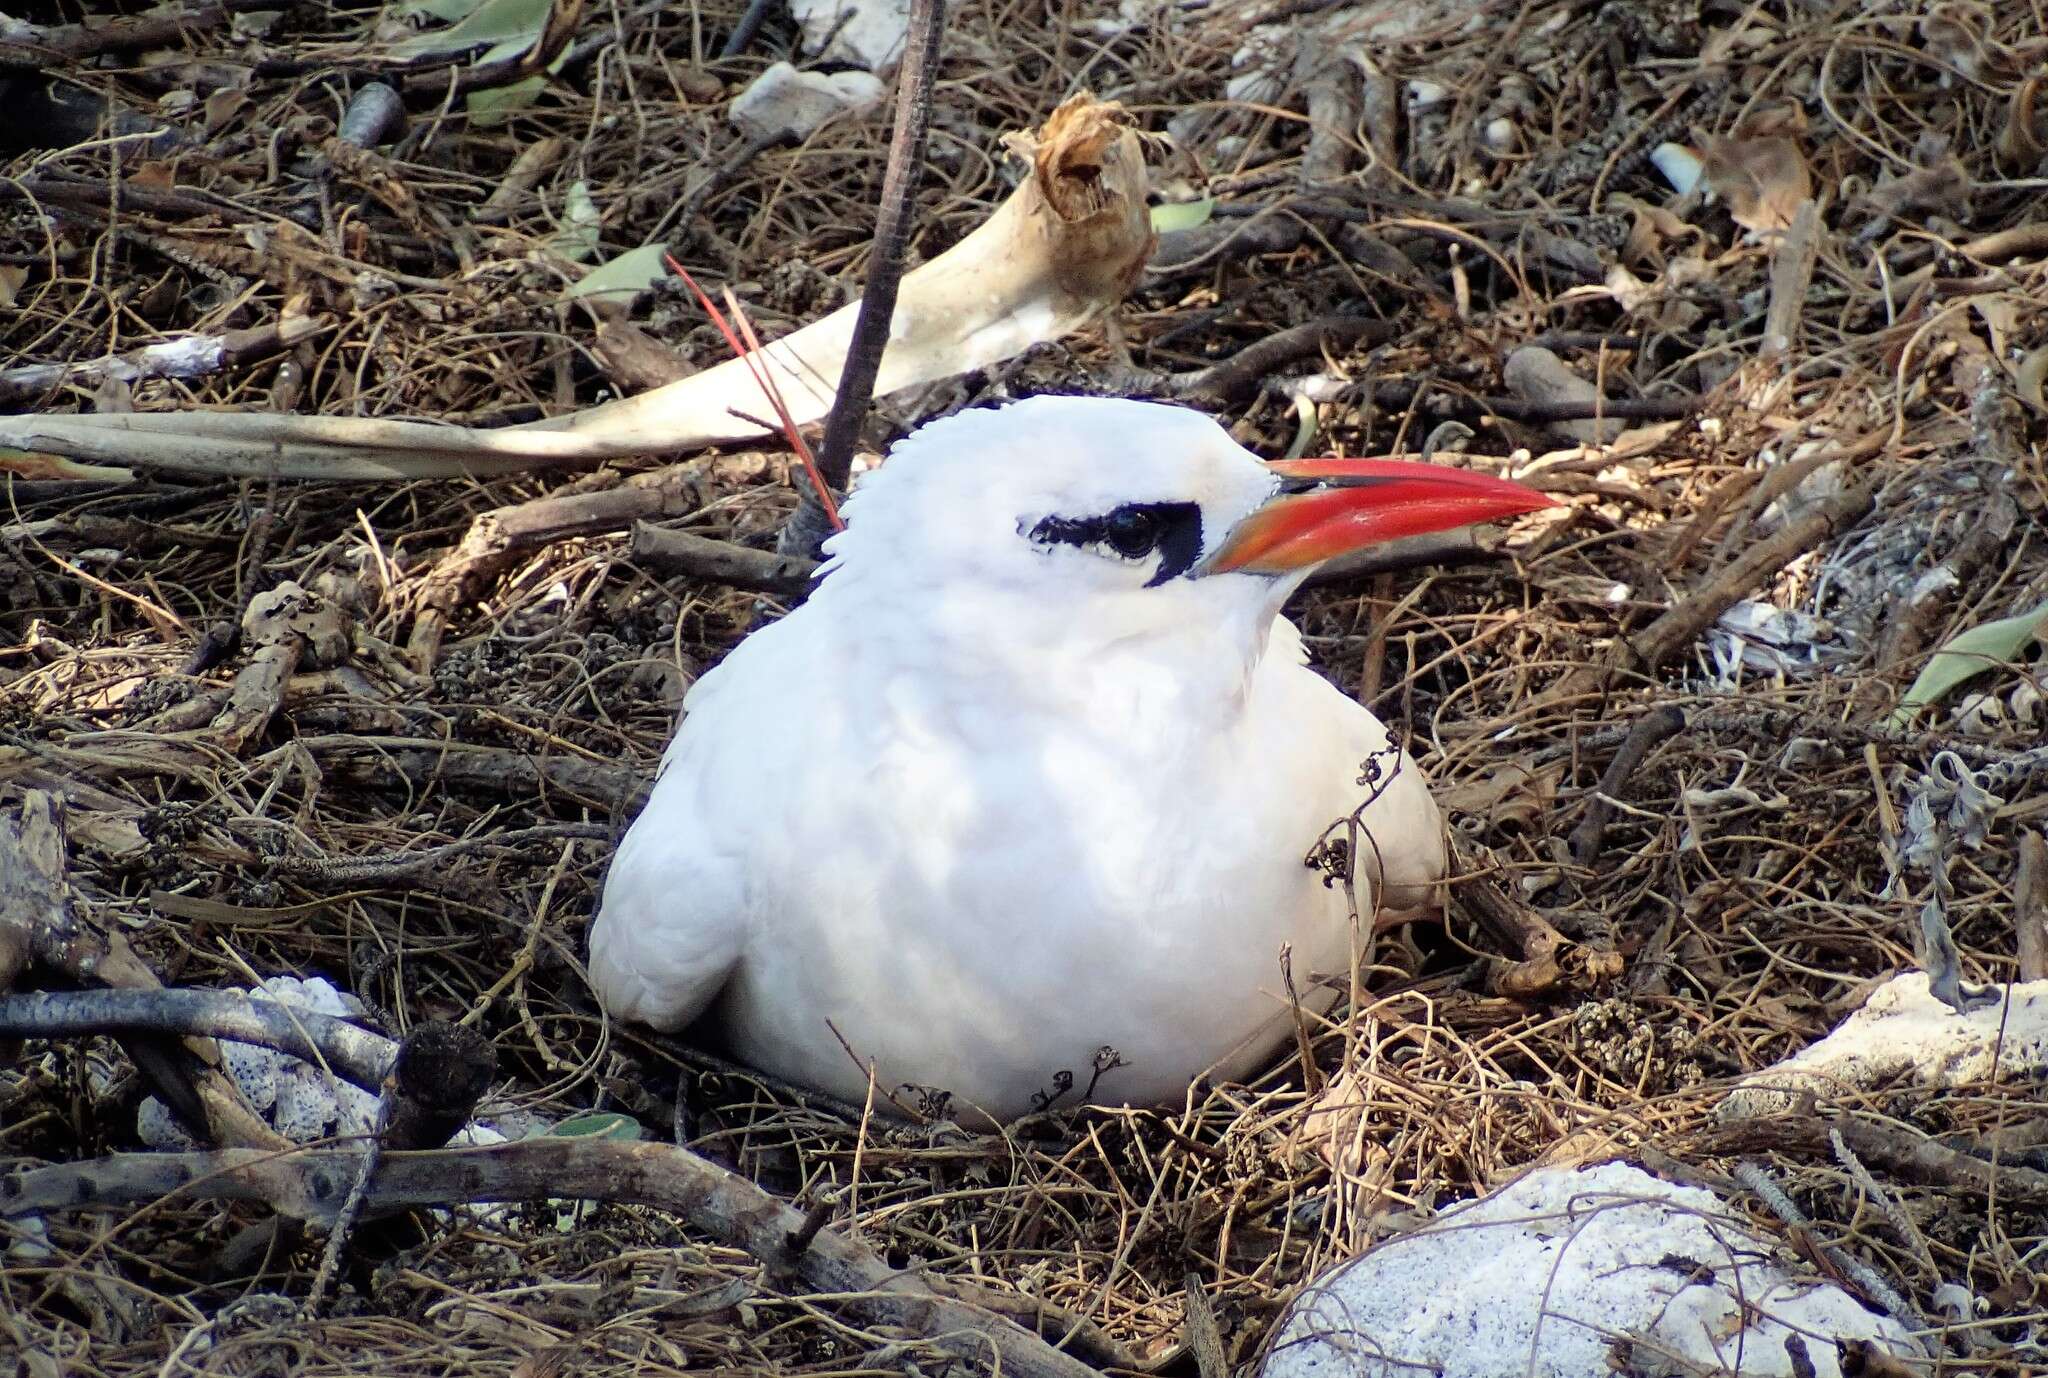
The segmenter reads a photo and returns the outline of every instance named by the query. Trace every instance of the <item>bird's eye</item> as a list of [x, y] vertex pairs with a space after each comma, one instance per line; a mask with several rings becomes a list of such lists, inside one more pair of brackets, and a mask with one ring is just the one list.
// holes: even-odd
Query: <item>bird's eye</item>
[[1159, 520], [1153, 513], [1139, 508], [1122, 508], [1110, 514], [1104, 521], [1104, 541], [1123, 557], [1134, 559], [1144, 556], [1157, 547], [1160, 534]]

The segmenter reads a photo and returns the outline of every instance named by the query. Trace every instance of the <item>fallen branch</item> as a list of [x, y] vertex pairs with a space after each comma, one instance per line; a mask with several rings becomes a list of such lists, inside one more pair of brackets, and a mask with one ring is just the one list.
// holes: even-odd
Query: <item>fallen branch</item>
[[[1006, 1319], [940, 1293], [912, 1273], [897, 1270], [834, 1229], [820, 1229], [800, 1253], [788, 1248], [805, 1216], [752, 1183], [678, 1146], [574, 1138], [530, 1140], [478, 1149], [387, 1153], [364, 1197], [367, 1211], [567, 1198], [646, 1206], [671, 1211], [722, 1245], [744, 1249], [777, 1273], [794, 1274], [815, 1291], [842, 1303], [873, 1323], [905, 1327], [952, 1354], [1013, 1378], [1099, 1378], [1092, 1369]], [[281, 1154], [233, 1150], [210, 1153], [121, 1154], [91, 1162], [32, 1169], [0, 1179], [0, 1215], [155, 1202], [168, 1197], [261, 1202], [304, 1220], [333, 1221], [359, 1172], [360, 1153], [330, 1149]]]
[[94, 388], [110, 379], [133, 383], [158, 378], [186, 379], [201, 378], [234, 366], [266, 358], [327, 329], [327, 321], [318, 317], [289, 316], [271, 324], [214, 335], [190, 335], [145, 346], [126, 352], [78, 362], [20, 365], [0, 370], [0, 404], [40, 401], [55, 388], [66, 386]]
[[536, 757], [524, 751], [459, 742], [400, 737], [339, 734], [299, 739], [299, 745], [314, 753], [329, 778], [382, 787], [482, 789], [531, 803], [557, 793], [573, 804], [598, 808], [624, 818], [642, 808], [651, 782], [637, 771], [571, 756]]
[[274, 7], [276, 0], [215, 0], [184, 11], [168, 8], [141, 15], [42, 28], [28, 25], [30, 37], [0, 42], [0, 69], [47, 71], [60, 62], [69, 62], [106, 52], [160, 47], [184, 38], [196, 30], [217, 26], [232, 15]]
[[1568, 839], [1574, 861], [1581, 866], [1590, 866], [1601, 850], [1607, 827], [1624, 783], [1635, 774], [1653, 748], [1685, 728], [1687, 720], [1683, 709], [1667, 703], [1638, 718], [1591, 794], [1585, 815]]
[[2048, 1206], [2048, 1172], [2008, 1163], [1997, 1163], [1951, 1148], [1903, 1126], [1876, 1123], [1851, 1115], [1838, 1113], [1828, 1123], [1859, 1156], [1926, 1185], [1969, 1192], [2024, 1206]]
[[1511, 900], [1491, 876], [1477, 873], [1458, 882], [1451, 888], [1469, 917], [1505, 951], [1514, 954], [1512, 960], [1500, 960], [1489, 974], [1489, 987], [1497, 994], [1514, 998], [1529, 998], [1554, 988], [1562, 978], [1560, 955], [1570, 942], [1561, 932], [1533, 912]]
[[0, 996], [0, 1037], [50, 1039], [116, 1032], [224, 1039], [268, 1048], [308, 1061], [325, 1061], [340, 1077], [364, 1089], [376, 1092], [394, 1068], [399, 1045], [385, 1036], [361, 1028], [344, 1019], [233, 991], [159, 988], [41, 992]]
[[[102, 931], [83, 920], [73, 908], [64, 874], [66, 849], [62, 814], [52, 793], [28, 789], [14, 819], [0, 818], [0, 877], [14, 877], [0, 896], [12, 921], [8, 939], [25, 941], [30, 964], [75, 982], [146, 992], [161, 990], [161, 981], [118, 931]], [[217, 1143], [272, 1148], [285, 1144], [248, 1105], [230, 1079], [219, 1070], [219, 1051], [210, 1041], [196, 1040], [185, 1046], [199, 1061], [181, 1055], [178, 1043], [158, 1037], [135, 1035], [120, 1042], [161, 1100], [193, 1131], [205, 1133]]]
[[1763, 357], [1771, 358], [1786, 354], [1792, 349], [1803, 315], [1820, 245], [1821, 224], [1818, 203], [1810, 199], [1803, 201], [1776, 248], [1772, 264], [1769, 300], [1760, 348]]
[[[986, 367], [1080, 328], [1122, 299], [1153, 248], [1141, 140], [1119, 106], [1078, 95], [1056, 109], [1036, 138], [1014, 138], [1012, 148], [1030, 153], [1033, 171], [990, 217], [957, 244], [904, 277], [874, 391], [879, 396]], [[485, 431], [411, 421], [244, 412], [182, 412], [120, 415], [0, 416], [0, 446], [91, 461], [211, 476], [371, 481], [486, 476], [759, 438], [774, 407], [742, 359], [733, 359], [664, 387], [541, 422]], [[858, 309], [856, 303], [768, 345], [751, 359], [777, 383], [798, 425], [825, 416], [845, 361]], [[212, 204], [190, 197], [202, 213], [213, 214]]]
[[1543, 697], [1553, 701], [1611, 689], [1615, 680], [1623, 674], [1648, 675], [1675, 652], [1694, 643], [1730, 606], [1799, 556], [1867, 514], [1874, 505], [1876, 484], [1869, 482], [1821, 500], [1771, 536], [1753, 546], [1688, 597], [1665, 612], [1638, 634], [1618, 636], [1601, 664], [1574, 669]]
[[633, 527], [630, 554], [635, 561], [661, 573], [695, 577], [749, 591], [794, 598], [807, 591], [818, 562], [801, 556], [777, 554], [640, 522]]
[[2037, 831], [2025, 831], [2019, 839], [2019, 861], [2014, 881], [2014, 920], [2017, 933], [2018, 979], [2024, 982], [2048, 979], [2048, 837]]
[[1359, 315], [1334, 314], [1285, 328], [1240, 350], [1229, 358], [1204, 368], [1173, 372], [1132, 369], [1108, 370], [1102, 380], [1104, 390], [1121, 395], [1132, 394], [1217, 403], [1239, 401], [1257, 392], [1274, 369], [1319, 351], [1328, 342], [1350, 343], [1363, 340], [1378, 344], [1394, 337], [1398, 328], [1391, 322]]
[[703, 501], [700, 487], [684, 466], [670, 466], [604, 491], [555, 494], [483, 513], [474, 518], [460, 543], [426, 574], [412, 600], [416, 611], [407, 650], [415, 665], [424, 670], [434, 662], [450, 618], [474, 602], [485, 583], [501, 574], [518, 557], [563, 539], [621, 529], [641, 518], [680, 515], [696, 509]]

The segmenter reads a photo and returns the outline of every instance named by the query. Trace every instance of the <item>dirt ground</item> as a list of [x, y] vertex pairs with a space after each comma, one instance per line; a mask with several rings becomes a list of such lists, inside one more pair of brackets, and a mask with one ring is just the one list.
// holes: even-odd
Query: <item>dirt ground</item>
[[[464, 479], [333, 482], [69, 469], [0, 449], [0, 812], [38, 792], [62, 800], [71, 904], [172, 986], [246, 988], [257, 975], [326, 976], [397, 1034], [426, 1019], [467, 1020], [497, 1049], [489, 1108], [540, 1123], [617, 1110], [806, 1208], [891, 1265], [971, 1284], [1099, 1368], [1222, 1375], [1188, 1347], [1190, 1295], [1244, 1364], [1300, 1284], [1419, 1213], [1485, 1190], [1531, 1164], [1623, 1155], [1725, 1187], [1737, 1162], [1763, 1166], [1809, 1221], [1796, 1229], [1736, 1186], [1731, 1196], [1808, 1259], [1835, 1245], [1890, 1281], [1960, 1374], [2048, 1367], [2048, 1115], [2033, 1084], [1894, 1085], [1758, 1123], [1716, 1114], [1730, 1081], [1816, 1041], [1886, 976], [1927, 962], [1921, 912], [1938, 897], [1967, 984], [2048, 976], [2019, 874], [2024, 838], [2048, 820], [2048, 658], [2023, 636], [1930, 707], [1896, 711], [1935, 649], [1960, 631], [2048, 606], [2048, 201], [2047, 19], [2038, 3], [1205, 3], [970, 3], [949, 5], [911, 262], [958, 241], [1016, 182], [999, 142], [1086, 88], [1171, 140], [1149, 152], [1160, 201], [1216, 200], [1207, 222], [1166, 234], [1108, 335], [1101, 327], [878, 408], [868, 447], [969, 402], [1048, 389], [1172, 392], [1218, 415], [1259, 452], [1434, 453], [1531, 482], [1569, 503], [1454, 561], [1327, 582], [1293, 608], [1321, 668], [1409, 734], [1461, 849], [1445, 920], [1385, 938], [1351, 1008], [1255, 1084], [1203, 1087], [1181, 1109], [1053, 1111], [1002, 1134], [864, 1124], [600, 1020], [580, 967], [596, 885], [666, 740], [682, 690], [777, 603], [635, 561], [626, 520], [477, 551], [461, 544], [480, 517], [546, 497], [658, 489], [658, 524], [764, 548], [796, 500], [779, 445]], [[737, 57], [720, 58], [739, 4], [587, 3], [529, 99], [491, 121], [444, 56], [397, 67], [398, 8], [190, 3], [117, 43], [66, 2], [9, 11], [66, 35], [54, 58], [0, 27], [0, 411], [221, 409], [497, 423], [570, 412], [649, 381], [562, 290], [592, 264], [656, 240], [775, 335], [856, 297], [868, 266], [889, 106], [780, 147], [751, 143], [727, 121], [730, 98], [798, 41], [781, 6]], [[320, 1316], [300, 1317], [325, 1239], [258, 1204], [183, 1199], [46, 1215], [44, 1238], [0, 1255], [0, 1349], [27, 1375], [938, 1371], [955, 1361], [658, 1210], [563, 1203], [403, 1215], [359, 1228]], [[12, 1171], [136, 1150], [144, 1079], [108, 1038], [0, 1044], [0, 1155]], [[235, 720], [234, 688], [261, 648], [233, 635], [252, 599], [288, 581], [325, 595], [351, 623], [343, 653], [296, 667], [274, 719]], [[1902, 859], [1901, 829], [1942, 752], [1997, 787], [1983, 833], [1947, 835], [1933, 868]], [[726, 349], [673, 281], [639, 297], [628, 320], [688, 370]], [[231, 341], [201, 377], [118, 379], [80, 365], [191, 331]], [[403, 90], [404, 128], [365, 151], [331, 138], [352, 89], [381, 74]], [[1597, 387], [1603, 419], [1530, 376], [1533, 344]], [[1287, 327], [1346, 317], [1254, 369], [1210, 370]], [[1828, 1138], [1845, 1115], [1891, 1147], [1859, 1157]], [[1699, 154], [1690, 195], [1659, 170], [1681, 143]]]

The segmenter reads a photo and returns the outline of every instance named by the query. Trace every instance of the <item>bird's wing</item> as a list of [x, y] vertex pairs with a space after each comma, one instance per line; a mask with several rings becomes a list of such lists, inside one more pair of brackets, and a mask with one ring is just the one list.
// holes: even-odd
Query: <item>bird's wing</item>
[[1299, 628], [1287, 617], [1275, 617], [1266, 654], [1281, 664], [1307, 666], [1312, 662]]
[[743, 949], [747, 923], [745, 858], [723, 823], [732, 813], [714, 797], [722, 788], [760, 787], [758, 775], [729, 770], [734, 743], [750, 737], [746, 723], [730, 721], [744, 702], [743, 646], [695, 684], [685, 699], [685, 711], [646, 804], [617, 849], [590, 934], [589, 979], [609, 1014], [671, 1031], [683, 1028], [704, 1011], [728, 980]]
[[1318, 777], [1338, 782], [1331, 806], [1332, 820], [1347, 816], [1363, 804], [1356, 871], [1360, 881], [1369, 884], [1381, 910], [1405, 911], [1426, 905], [1447, 867], [1443, 818], [1418, 765], [1405, 749], [1396, 749], [1387, 729], [1373, 713], [1306, 665], [1308, 657], [1298, 630], [1285, 618], [1276, 620], [1270, 654], [1296, 698], [1292, 711], [1298, 723], [1318, 723], [1317, 750], [1337, 756], [1318, 767]]

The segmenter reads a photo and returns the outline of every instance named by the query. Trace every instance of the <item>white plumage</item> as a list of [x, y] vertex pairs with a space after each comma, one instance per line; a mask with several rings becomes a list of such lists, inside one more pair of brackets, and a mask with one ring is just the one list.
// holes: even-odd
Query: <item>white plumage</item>
[[933, 1087], [998, 1120], [1028, 1111], [1064, 1070], [1085, 1088], [1098, 1048], [1113, 1048], [1125, 1064], [1100, 1079], [1098, 1101], [1175, 1102], [1204, 1071], [1240, 1076], [1265, 1061], [1293, 1028], [1282, 955], [1304, 1000], [1327, 1004], [1318, 975], [1347, 987], [1357, 941], [1343, 889], [1304, 862], [1319, 838], [1368, 799], [1361, 764], [1375, 757], [1391, 775], [1367, 809], [1356, 889], [1362, 910], [1420, 905], [1445, 867], [1440, 817], [1418, 770], [1374, 716], [1307, 666], [1299, 635], [1278, 610], [1310, 566], [1252, 573], [1218, 557], [1250, 518], [1287, 502], [1282, 477], [1193, 411], [1116, 399], [1042, 398], [939, 420], [906, 439], [850, 500], [823, 579], [806, 605], [749, 638], [694, 686], [648, 803], [620, 845], [591, 935], [590, 978], [609, 1013], [674, 1031], [708, 1013], [734, 1055], [769, 1072], [860, 1102], [869, 1088]]

